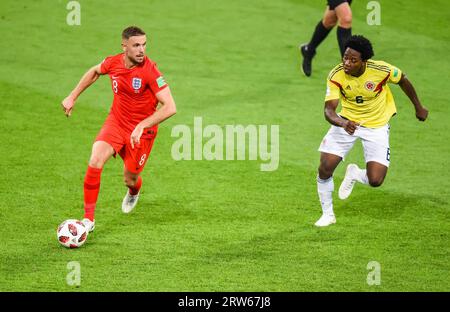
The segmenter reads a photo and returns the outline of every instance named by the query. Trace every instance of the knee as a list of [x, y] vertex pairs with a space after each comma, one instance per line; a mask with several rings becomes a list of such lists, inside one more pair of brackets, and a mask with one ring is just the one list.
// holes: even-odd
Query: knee
[[350, 28], [352, 25], [352, 15], [350, 12], [349, 14], [345, 14], [341, 17], [339, 19], [339, 26], [343, 28]]
[[323, 164], [321, 164], [318, 169], [319, 177], [319, 178], [324, 180], [330, 178], [332, 176], [333, 172], [333, 170], [332, 170]]
[[98, 168], [98, 169], [102, 168], [105, 162], [104, 160], [99, 157], [95, 155], [92, 155], [90, 158], [89, 162], [89, 166], [94, 168]]
[[381, 186], [384, 180], [384, 177], [374, 177], [368, 176], [369, 180], [369, 184], [373, 187], [377, 187]]
[[329, 17], [327, 16], [323, 18], [322, 23], [323, 25], [326, 29], [330, 29], [337, 25], [337, 18], [335, 17]]
[[330, 29], [334, 27], [335, 25], [336, 27], [337, 22], [334, 20], [328, 19], [324, 19], [323, 22], [323, 24], [326, 29]]

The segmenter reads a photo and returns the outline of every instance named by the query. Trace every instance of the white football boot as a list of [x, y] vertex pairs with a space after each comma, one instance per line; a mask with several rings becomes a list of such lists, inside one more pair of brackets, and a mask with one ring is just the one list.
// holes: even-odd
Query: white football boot
[[95, 219], [94, 221], [90, 221], [88, 218], [84, 218], [81, 222], [83, 223], [88, 232], [93, 232], [95, 227]]
[[123, 213], [130, 213], [135, 207], [138, 201], [140, 192], [139, 193], [135, 195], [131, 195], [129, 191], [130, 190], [128, 190], [126, 195], [123, 200], [122, 205], [122, 209]]
[[320, 227], [325, 227], [336, 223], [336, 219], [334, 215], [324, 214], [320, 217], [320, 218], [315, 224], [315, 226]]
[[354, 186], [356, 182], [355, 173], [355, 171], [359, 169], [359, 167], [355, 164], [349, 164], [347, 167], [345, 176], [340, 186], [338, 194], [339, 198], [343, 200], [349, 197], [352, 192]]

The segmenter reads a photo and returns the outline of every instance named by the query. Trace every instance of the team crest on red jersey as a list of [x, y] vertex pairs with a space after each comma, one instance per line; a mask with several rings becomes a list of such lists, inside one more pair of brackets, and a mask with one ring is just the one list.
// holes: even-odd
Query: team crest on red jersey
[[373, 91], [375, 87], [375, 83], [370, 81], [367, 81], [365, 84], [365, 88], [369, 91]]
[[137, 90], [141, 88], [142, 83], [142, 79], [138, 78], [133, 78], [132, 81], [132, 86], [134, 90]]

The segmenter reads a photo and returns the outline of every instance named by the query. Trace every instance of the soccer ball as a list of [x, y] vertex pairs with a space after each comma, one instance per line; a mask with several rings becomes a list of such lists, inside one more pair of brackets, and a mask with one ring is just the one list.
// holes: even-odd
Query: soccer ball
[[70, 219], [65, 221], [60, 224], [57, 230], [57, 238], [61, 245], [68, 248], [78, 248], [84, 244], [88, 236], [88, 232], [84, 225], [81, 221], [74, 219]]

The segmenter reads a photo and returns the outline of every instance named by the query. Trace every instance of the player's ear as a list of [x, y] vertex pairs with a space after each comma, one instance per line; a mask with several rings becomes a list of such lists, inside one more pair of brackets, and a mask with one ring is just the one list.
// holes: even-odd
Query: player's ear
[[123, 52], [124, 51], [125, 53], [126, 49], [126, 41], [127, 40], [123, 39], [121, 44]]

